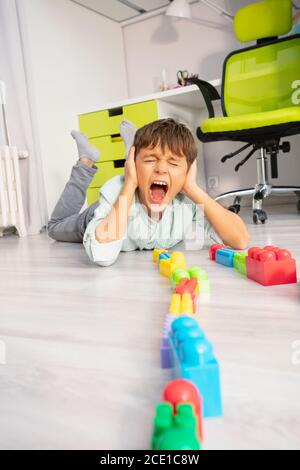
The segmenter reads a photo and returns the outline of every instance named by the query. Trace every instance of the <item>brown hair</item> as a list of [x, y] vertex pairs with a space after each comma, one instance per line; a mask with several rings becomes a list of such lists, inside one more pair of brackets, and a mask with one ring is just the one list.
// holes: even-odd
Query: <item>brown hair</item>
[[149, 147], [153, 149], [158, 145], [160, 145], [164, 153], [166, 147], [173, 153], [178, 156], [182, 156], [186, 157], [189, 168], [197, 157], [197, 147], [193, 136], [189, 129], [183, 124], [179, 123], [172, 119], [161, 119], [143, 127], [136, 132], [134, 144], [137, 156], [141, 149]]

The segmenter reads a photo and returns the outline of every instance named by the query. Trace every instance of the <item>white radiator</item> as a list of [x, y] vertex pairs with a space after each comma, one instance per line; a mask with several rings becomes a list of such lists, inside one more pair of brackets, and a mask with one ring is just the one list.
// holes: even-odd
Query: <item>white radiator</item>
[[5, 86], [3, 82], [0, 82], [0, 103], [2, 114], [3, 140], [6, 145], [0, 145], [0, 236], [2, 236], [6, 228], [15, 227], [20, 237], [26, 236], [27, 234], [25, 223], [23, 202], [22, 197], [20, 172], [19, 159], [29, 157], [26, 152], [19, 153], [16, 147], [11, 146], [6, 119], [5, 104]]
[[2, 146], [0, 148], [0, 236], [2, 236], [5, 229], [11, 227], [16, 227], [17, 230], [20, 237], [23, 237], [27, 235], [24, 216], [24, 212], [21, 188], [21, 182], [19, 164], [19, 154], [16, 147]]

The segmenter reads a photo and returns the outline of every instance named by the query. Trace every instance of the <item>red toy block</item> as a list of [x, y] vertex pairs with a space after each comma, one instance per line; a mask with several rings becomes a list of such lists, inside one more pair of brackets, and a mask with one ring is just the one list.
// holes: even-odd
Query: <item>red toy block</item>
[[190, 279], [188, 278], [183, 278], [185, 279], [181, 279], [181, 280], [177, 285], [174, 290], [174, 293], [182, 295], [184, 293], [189, 293], [189, 290], [185, 290], [186, 286], [188, 283]]
[[255, 247], [249, 249], [247, 259], [246, 257], [247, 277], [265, 286], [272, 286], [277, 285], [297, 283], [297, 277], [296, 262], [289, 251], [279, 247], [267, 246], [263, 248], [264, 249]]
[[198, 280], [195, 278], [191, 279], [182, 279], [178, 285], [176, 287], [174, 293], [181, 294], [181, 295], [185, 293], [196, 294], [197, 292], [198, 284]]
[[199, 438], [202, 443], [203, 441], [203, 417], [202, 398], [199, 393], [197, 389], [193, 383], [183, 379], [176, 379], [171, 382], [167, 384], [163, 392], [163, 400], [172, 404], [174, 409], [174, 414], [176, 411], [176, 406], [181, 403], [188, 403], [194, 405], [195, 413], [198, 419], [198, 428]]
[[210, 248], [209, 252], [209, 256], [212, 261], [215, 261], [216, 259], [216, 251], [222, 249], [226, 248], [226, 246], [221, 244], [213, 244]]

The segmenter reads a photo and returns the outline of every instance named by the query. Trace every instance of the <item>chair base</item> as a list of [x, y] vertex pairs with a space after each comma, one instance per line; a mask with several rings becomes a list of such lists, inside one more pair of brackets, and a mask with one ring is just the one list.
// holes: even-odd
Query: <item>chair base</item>
[[265, 183], [267, 184], [257, 184], [254, 188], [242, 189], [240, 190], [227, 192], [222, 194], [215, 199], [217, 201], [223, 200], [227, 198], [234, 197], [234, 203], [229, 208], [232, 212], [239, 213], [240, 209], [240, 204], [243, 197], [250, 196], [252, 197], [253, 219], [255, 224], [261, 223], [265, 223], [267, 219], [267, 215], [263, 208], [263, 200], [272, 195], [287, 195], [294, 194], [298, 199], [298, 209], [300, 212], [300, 186], [275, 186]]

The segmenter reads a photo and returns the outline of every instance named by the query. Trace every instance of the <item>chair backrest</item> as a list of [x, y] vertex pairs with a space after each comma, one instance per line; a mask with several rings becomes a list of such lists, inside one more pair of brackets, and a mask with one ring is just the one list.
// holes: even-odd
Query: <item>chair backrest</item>
[[258, 41], [257, 45], [231, 53], [225, 61], [223, 73], [223, 86], [222, 101], [224, 115], [231, 116], [269, 111], [299, 105], [300, 101], [300, 44], [300, 35], [296, 35], [279, 39], [277, 38], [288, 33], [292, 28], [292, 0], [264, 0], [260, 2], [252, 3], [238, 11], [234, 20], [234, 27], [237, 38], [240, 42]]
[[224, 115], [233, 116], [270, 111], [293, 106], [299, 106], [300, 102], [300, 35], [295, 35], [255, 46], [234, 52], [227, 57], [224, 64], [223, 79], [222, 102]]

